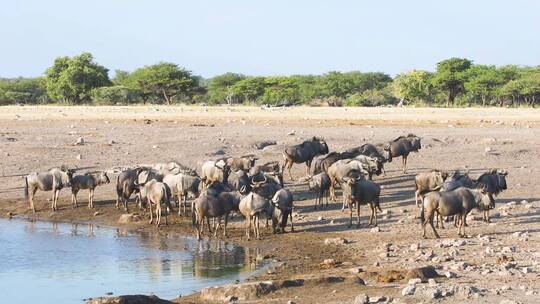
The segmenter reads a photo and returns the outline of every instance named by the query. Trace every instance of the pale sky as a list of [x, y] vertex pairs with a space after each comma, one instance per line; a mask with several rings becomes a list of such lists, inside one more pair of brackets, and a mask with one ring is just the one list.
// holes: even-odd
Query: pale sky
[[92, 52], [97, 62], [112, 70], [119, 69], [131, 71], [139, 67], [163, 61], [174, 62], [206, 78], [227, 72], [235, 72], [253, 75], [321, 74], [330, 71], [377, 71], [394, 74], [415, 68], [434, 70], [436, 62], [451, 57], [467, 57], [476, 63], [501, 65], [505, 64], [540, 65], [540, 0], [457, 0], [449, 1], [421, 0], [368, 1], [238, 0], [193, 1], [153, 0], [97, 0], [87, 1], [65, 0], [0, 0], [0, 77], [39, 76], [59, 56], [72, 56], [84, 51]]

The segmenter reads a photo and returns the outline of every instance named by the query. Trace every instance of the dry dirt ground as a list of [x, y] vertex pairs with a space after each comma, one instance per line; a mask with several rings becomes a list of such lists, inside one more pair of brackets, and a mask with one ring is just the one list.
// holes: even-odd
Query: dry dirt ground
[[[387, 165], [387, 176], [374, 178], [382, 187], [382, 207], [385, 214], [379, 216], [378, 233], [367, 226], [367, 207], [362, 207], [361, 228], [347, 228], [348, 212], [340, 213], [340, 204], [334, 203], [321, 211], [313, 211], [314, 197], [305, 184], [290, 182], [286, 174], [286, 184], [295, 194], [295, 232], [274, 236], [266, 229], [261, 240], [245, 241], [240, 220], [232, 223], [229, 240], [258, 250], [260, 254], [278, 262], [268, 271], [253, 277], [251, 281], [294, 279], [313, 277], [344, 277], [344, 282], [320, 279], [316, 284], [281, 289], [248, 303], [353, 303], [358, 294], [366, 294], [375, 302], [377, 296], [384, 296], [383, 302], [499, 303], [505, 300], [537, 304], [540, 300], [540, 223], [540, 185], [536, 182], [540, 172], [538, 161], [540, 148], [540, 112], [533, 109], [329, 108], [163, 107], [0, 107], [0, 211], [3, 216], [10, 212], [22, 217], [71, 222], [88, 222], [116, 226], [121, 212], [114, 208], [115, 196], [112, 183], [95, 191], [96, 210], [70, 207], [68, 190], [63, 190], [59, 201], [60, 211], [52, 213], [46, 200], [51, 195], [37, 192], [37, 214], [30, 213], [22, 191], [23, 180], [15, 175], [42, 170], [61, 165], [106, 169], [119, 166], [175, 160], [197, 168], [205, 160], [220, 157], [218, 151], [232, 156], [253, 153], [260, 157], [259, 162], [279, 160], [284, 146], [299, 143], [305, 138], [315, 135], [324, 137], [332, 150], [340, 150], [365, 143], [383, 143], [403, 134], [414, 133], [422, 137], [423, 148], [409, 157], [408, 175], [401, 174], [399, 159]], [[443, 239], [436, 240], [428, 230], [429, 239], [422, 239], [417, 209], [414, 204], [414, 174], [432, 169], [469, 169], [473, 177], [490, 168], [508, 169], [508, 190], [497, 197], [497, 208], [492, 214], [492, 224], [483, 223], [474, 211], [466, 231], [469, 237], [457, 239], [457, 229], [450, 225], [438, 231]], [[413, 296], [402, 296], [402, 289], [408, 285], [401, 275], [404, 270], [432, 264], [442, 276], [435, 278], [437, 284], [419, 283]], [[188, 218], [168, 217], [174, 223], [156, 233], [193, 233]], [[253, 148], [254, 142], [273, 139], [279, 144], [260, 150]], [[325, 238], [343, 237], [350, 243], [341, 245], [324, 245]], [[297, 178], [305, 175], [305, 165], [295, 165], [292, 172]], [[133, 224], [127, 228], [158, 231], [144, 223]], [[197, 294], [177, 300], [186, 303], [200, 303]], [[337, 266], [320, 267], [324, 259], [335, 259]], [[79, 194], [79, 203], [87, 203], [86, 191]], [[79, 137], [84, 137], [85, 145], [73, 145]], [[455, 272], [457, 278], [445, 278], [448, 271]], [[350, 270], [355, 267], [363, 269], [354, 275]], [[359, 284], [355, 277], [361, 277], [367, 285]]]

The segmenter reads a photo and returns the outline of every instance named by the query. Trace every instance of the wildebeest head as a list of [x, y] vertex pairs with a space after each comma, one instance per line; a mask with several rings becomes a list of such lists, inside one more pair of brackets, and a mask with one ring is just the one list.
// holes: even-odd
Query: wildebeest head
[[216, 161], [214, 165], [223, 172], [223, 182], [227, 182], [230, 170], [230, 168], [225, 159], [221, 159], [217, 161]]
[[492, 202], [489, 197], [486, 185], [483, 184], [483, 183], [479, 183], [476, 185], [476, 189], [473, 190], [473, 194], [475, 195], [475, 200], [479, 205], [480, 209], [485, 210], [492, 208], [494, 208], [494, 206]]
[[497, 176], [498, 189], [499, 188], [505, 190], [507, 189], [506, 176], [508, 173], [507, 171], [503, 170], [497, 170], [496, 176]]
[[70, 187], [72, 183], [72, 180], [74, 171], [70, 169], [66, 169], [68, 170], [62, 172], [65, 174], [62, 174], [62, 185], [63, 183], [66, 187]]
[[323, 138], [313, 137], [313, 141], [319, 143], [318, 147], [318, 151], [316, 151], [320, 154], [327, 154], [329, 153], [329, 149], [327, 144], [325, 140]]
[[101, 171], [99, 175], [99, 179], [102, 184], [106, 184], [110, 183], [110, 180], [106, 172], [105, 171]]
[[413, 148], [413, 151], [417, 151], [421, 149], [421, 138], [411, 133], [410, 135], [409, 133], [407, 137], [411, 144]]

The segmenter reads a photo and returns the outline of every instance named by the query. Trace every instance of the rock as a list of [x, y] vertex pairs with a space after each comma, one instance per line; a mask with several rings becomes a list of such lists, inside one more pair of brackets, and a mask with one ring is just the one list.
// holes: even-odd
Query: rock
[[513, 246], [505, 246], [507, 247], [503, 247], [501, 251], [503, 253], [512, 253], [516, 251], [515, 247]]
[[157, 145], [152, 145], [152, 149], [156, 149], [160, 147]]
[[462, 246], [466, 245], [466, 241], [464, 240], [456, 240], [453, 244], [453, 246], [459, 247]]
[[420, 247], [421, 246], [417, 243], [414, 243], [410, 245], [410, 250], [413, 251], [418, 251]]
[[327, 245], [341, 245], [349, 243], [349, 241], [341, 237], [336, 237], [338, 238], [326, 238], [324, 242], [326, 246]]
[[321, 263], [321, 267], [324, 268], [332, 268], [336, 266], [336, 261], [333, 259], [326, 259]]
[[275, 145], [277, 144], [277, 142], [272, 140], [266, 140], [264, 141], [256, 142], [254, 145], [254, 147], [260, 150], [261, 150], [268, 146]]
[[464, 262], [459, 262], [451, 266], [451, 269], [456, 270], [462, 271], [466, 269], [469, 265], [470, 266], [468, 263]]
[[456, 288], [456, 292], [455, 292], [458, 297], [467, 298], [468, 298], [473, 294], [477, 293], [479, 291], [476, 287], [472, 286], [464, 285], [466, 286], [460, 286]]
[[522, 270], [523, 273], [526, 274], [530, 273], [532, 272], [532, 268], [530, 267], [523, 267]]
[[370, 232], [374, 233], [379, 232], [381, 231], [379, 227], [378, 226], [373, 228], [372, 229], [371, 227]]
[[409, 285], [402, 289], [401, 295], [402, 294], [404, 296], [414, 295], [415, 291], [416, 291], [416, 287], [413, 285]]
[[75, 145], [84, 145], [85, 143], [85, 141], [83, 137], [79, 137], [76, 142]]
[[101, 214], [99, 211], [95, 211], [97, 212], [94, 212], [94, 216], [97, 216]]
[[384, 302], [386, 299], [386, 297], [382, 296], [372, 296], [374, 297], [369, 297], [369, 303], [375, 303]]
[[236, 297], [237, 301], [253, 300], [277, 290], [278, 286], [272, 281], [260, 281], [258, 282], [253, 282], [238, 284], [230, 284], [214, 287], [208, 287], [201, 290], [200, 294], [201, 300], [211, 302], [223, 302], [228, 300], [230, 296]]
[[141, 216], [136, 214], [122, 214], [119, 219], [118, 222], [118, 223], [122, 224], [126, 224], [131, 223], [138, 222], [142, 220]]
[[357, 274], [364, 271], [363, 270], [361, 267], [355, 267], [351, 268], [347, 271], [353, 274]]
[[110, 140], [108, 143], [109, 145], [113, 145], [117, 143], [113, 140]]
[[82, 160], [82, 155], [80, 154], [79, 153], [76, 157], [77, 160]]
[[498, 303], [503, 304], [517, 304], [519, 303], [513, 300], [503, 299], [505, 300], [502, 300]]
[[449, 271], [445, 273], [445, 276], [448, 278], [456, 278], [457, 276], [457, 274], [453, 272], [452, 272]]
[[293, 136], [297, 133], [293, 130], [289, 132], [288, 131], [287, 135], [292, 136]]
[[356, 296], [353, 303], [356, 304], [368, 304], [369, 302], [369, 297], [365, 294], [361, 294], [357, 296]]
[[431, 278], [427, 280], [429, 281], [428, 282], [429, 286], [434, 287], [438, 285], [436, 281], [434, 280], [436, 279]]
[[318, 221], [322, 221], [326, 219], [325, 218], [321, 216], [320, 215], [317, 219]]
[[154, 295], [149, 296], [145, 295], [123, 295], [125, 296], [112, 297], [108, 297], [90, 298], [86, 300], [85, 304], [111, 304], [126, 303], [149, 304], [173, 304], [173, 302], [161, 299]]
[[289, 304], [297, 304], [293, 301], [290, 300], [286, 303]]
[[418, 278], [419, 278], [423, 281], [421, 282], [426, 282], [430, 278], [434, 278], [439, 276], [434, 267], [432, 266], [424, 266], [426, 267], [414, 268], [409, 270], [405, 275], [405, 279]]
[[409, 285], [414, 285], [422, 283], [422, 279], [418, 278], [412, 278], [414, 279], [410, 279], [408, 282]]
[[234, 303], [238, 301], [238, 297], [230, 295], [226, 297], [224, 302], [229, 303]]

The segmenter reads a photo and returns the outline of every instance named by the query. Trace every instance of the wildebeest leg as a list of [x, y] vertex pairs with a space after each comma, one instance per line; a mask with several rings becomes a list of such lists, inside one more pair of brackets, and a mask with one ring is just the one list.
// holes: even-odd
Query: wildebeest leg
[[310, 171], [309, 173], [311, 165], [311, 161], [306, 161], [307, 171], [306, 169], [306, 174], [309, 175]]
[[417, 189], [415, 192], [415, 203], [418, 208], [419, 206], [419, 202], [418, 204], [419, 200], [418, 200], [420, 193], [420, 189]]
[[60, 190], [55, 190], [55, 195], [54, 206], [54, 210], [57, 211], [58, 209], [57, 204], [59, 196]]
[[184, 194], [183, 207], [183, 214], [186, 214], [187, 196], [187, 193]]
[[[372, 225], [377, 226], [377, 216], [376, 209], [374, 205], [375, 204], [370, 204], [371, 213], [370, 218], [370, 223], [368, 224]], [[373, 225], [373, 220], [375, 221]]]
[[72, 188], [72, 193], [71, 198], [72, 206], [75, 208], [77, 205], [76, 197], [77, 195], [77, 190], [73, 189]]
[[217, 224], [218, 225], [214, 226], [214, 237], [217, 237], [217, 233], [220, 227], [221, 223], [221, 217], [217, 217], [219, 218], [216, 218]]
[[30, 189], [29, 194], [29, 199], [30, 207], [33, 212], [37, 212], [36, 211], [34, 204], [34, 196], [37, 190], [37, 188], [33, 187], [35, 188]]
[[357, 211], [357, 228], [361, 227], [360, 226], [360, 205], [357, 201], [356, 207]]
[[[291, 225], [291, 232], [294, 232], [294, 226], [293, 222], [292, 209], [290, 213], [289, 213]], [[285, 232], [285, 230], [283, 227], [283, 232]]]
[[[438, 214], [437, 213], [435, 210], [432, 210], [428, 211], [428, 217], [427, 215], [426, 221], [429, 221], [429, 223], [433, 231], [436, 238], [440, 238], [440, 237], [435, 228], [433, 223], [434, 219], [434, 215]], [[424, 235], [425, 237], [425, 234]]]
[[223, 233], [223, 237], [226, 237], [226, 230], [228, 222], [228, 218], [229, 214], [225, 214], [224, 224]]
[[150, 213], [149, 211], [150, 215], [150, 222], [148, 223], [152, 224], [153, 220], [153, 216], [152, 205], [149, 201], [149, 209]]
[[293, 164], [292, 160], [287, 159], [286, 158], [284, 167], [287, 168], [288, 171], [290, 176], [290, 180], [292, 181], [294, 180], [291, 172], [291, 168]]
[[[212, 234], [212, 226], [210, 224], [210, 218], [208, 217], [206, 218], [207, 222], [208, 230], [210, 237]], [[214, 220], [213, 218], [213, 222], [214, 224]]]
[[93, 189], [88, 190], [90, 191], [89, 198], [90, 196], [89, 202], [89, 206], [90, 208], [94, 208], [94, 192], [95, 190]]
[[250, 236], [251, 222], [251, 218], [248, 214], [248, 216], [246, 216], [245, 223], [245, 230], [246, 232], [247, 240], [250, 240]]
[[406, 170], [407, 156], [402, 156], [402, 162], [403, 170], [403, 174], [406, 174]]
[[260, 226], [259, 219], [260, 215], [258, 213], [255, 217], [256, 225], [256, 238], [259, 239], [260, 239]]
[[348, 205], [350, 212], [350, 221], [348, 227], [349, 229], [352, 225], [352, 218], [353, 214], [352, 203], [349, 203]]
[[326, 207], [328, 207], [329, 195], [329, 190], [325, 190], [326, 203]]
[[156, 227], [159, 227], [160, 226], [161, 214], [161, 205], [159, 201], [156, 205], [156, 216], [157, 220]]

